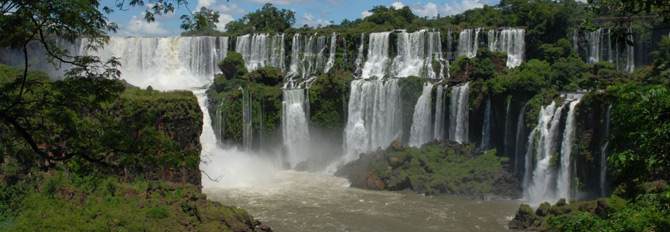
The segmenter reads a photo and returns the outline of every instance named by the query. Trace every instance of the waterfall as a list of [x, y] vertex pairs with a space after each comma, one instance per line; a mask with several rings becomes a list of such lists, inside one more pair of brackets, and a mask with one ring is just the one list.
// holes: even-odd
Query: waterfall
[[306, 107], [307, 103], [304, 89], [284, 89], [283, 92], [282, 123], [283, 143], [286, 150], [286, 160], [292, 168], [299, 163], [306, 160], [309, 156], [309, 152], [310, 136], [308, 128]]
[[592, 32], [586, 32], [585, 37], [588, 43], [589, 47], [587, 50], [587, 63], [597, 63], [601, 61], [606, 61], [613, 62], [613, 58], [611, 42], [610, 35], [610, 30], [606, 28], [601, 28], [597, 30]]
[[575, 100], [570, 103], [564, 132], [561, 147], [560, 159], [561, 165], [559, 168], [558, 183], [557, 190], [558, 188], [558, 197], [561, 198], [569, 199], [570, 195], [571, 183], [571, 179], [570, 175], [571, 171], [570, 167], [571, 161], [572, 146], [574, 141], [576, 126], [574, 112], [575, 114], [576, 105], [581, 101], [581, 95], [577, 95]]
[[[566, 99], [557, 107], [556, 101], [546, 106], [542, 107], [538, 119], [538, 124], [531, 133], [528, 140], [528, 146], [526, 156], [526, 171], [524, 175], [523, 185], [524, 191], [524, 198], [534, 205], [547, 201], [552, 203], [561, 198], [569, 198], [571, 185], [570, 173], [571, 153], [576, 127], [574, 113], [577, 105], [581, 98], [581, 94], [570, 94], [562, 96]], [[569, 109], [564, 125], [563, 136], [559, 136], [563, 110], [567, 104]]]
[[426, 82], [424, 85], [422, 93], [417, 102], [414, 109], [413, 117], [413, 121], [411, 127], [409, 144], [410, 146], [419, 147], [424, 144], [428, 142], [432, 139], [431, 126], [432, 126], [431, 121], [431, 96], [433, 84]]
[[600, 183], [601, 197], [606, 197], [607, 191], [607, 185], [606, 181], [607, 175], [607, 151], [609, 143], [610, 130], [611, 124], [610, 126], [610, 121], [611, 111], [612, 105], [609, 105], [606, 112], [604, 134], [603, 138], [604, 142], [601, 147], [600, 154]]
[[[512, 125], [511, 110], [511, 100], [508, 100], [507, 103], [505, 117], [504, 131], [503, 140], [503, 147], [504, 151], [503, 153], [505, 157], [513, 158], [512, 157], [510, 153], [509, 140], [511, 135], [511, 131], [510, 130]], [[516, 170], [516, 160], [514, 160], [514, 170]]]
[[300, 34], [296, 33], [297, 34], [294, 34], [292, 39], [291, 54], [291, 60], [287, 77], [291, 83], [293, 81], [293, 77], [299, 76], [300, 74], [299, 68], [300, 62], [300, 52], [302, 49], [301, 45]]
[[270, 66], [284, 70], [284, 35], [280, 34], [272, 36], [265, 34], [250, 34], [237, 37], [235, 51], [241, 54], [245, 62], [245, 66], [249, 72], [253, 71], [266, 66]]
[[[410, 33], [403, 31], [398, 34], [397, 45], [397, 56], [393, 59], [392, 66], [392, 73], [394, 77], [402, 77], [415, 76], [434, 79], [437, 78], [444, 78], [444, 68], [447, 62], [442, 58], [440, 38], [439, 32], [430, 32], [425, 29], [416, 32]], [[439, 69], [439, 73], [436, 73], [433, 66], [433, 61], [437, 61], [440, 65]]]
[[[631, 73], [635, 71], [635, 57], [634, 46], [629, 44], [630, 43], [626, 43], [626, 66], [625, 71]], [[627, 36], [627, 40], [632, 44], [634, 44], [634, 36], [632, 30], [632, 28], [628, 28], [627, 31], [628, 35]]]
[[450, 114], [450, 119], [449, 136], [450, 140], [461, 142], [468, 142], [469, 120], [469, 82], [457, 87], [453, 87], [451, 91]]
[[515, 156], [515, 175], [518, 177], [522, 171], [520, 168], [524, 167], [528, 167], [526, 166], [521, 166], [522, 156], [524, 151], [523, 148], [524, 143], [523, 137], [525, 125], [524, 127], [525, 104], [520, 110], [517, 122], [516, 139], [515, 144], [515, 148], [514, 152]]
[[482, 29], [478, 28], [476, 29], [465, 29], [460, 32], [458, 43], [458, 56], [462, 56], [464, 55], [470, 58], [472, 58], [476, 56], [479, 44], [479, 34]]
[[364, 57], [364, 48], [365, 34], [363, 33], [361, 33], [361, 37], [360, 44], [358, 48], [358, 50], [355, 61], [355, 68], [356, 68], [354, 72], [355, 77], [358, 78], [360, 77], [362, 70], [361, 64], [362, 64]]
[[[71, 55], [85, 55], [98, 56], [100, 60], [105, 61], [113, 57], [117, 57], [122, 66], [118, 70], [122, 72], [122, 79], [135, 86], [143, 88], [150, 86], [156, 89], [167, 90], [201, 87], [211, 82], [213, 76], [218, 70], [217, 64], [227, 56], [228, 44], [228, 37], [114, 37], [110, 37], [109, 43], [103, 48], [95, 51], [83, 49], [89, 44], [89, 39], [85, 38], [79, 39], [73, 44], [60, 43]], [[65, 70], [71, 67], [64, 65], [58, 70], [45, 59], [35, 59], [35, 63], [31, 62], [30, 67], [46, 72], [54, 78], [62, 76]], [[29, 51], [33, 57], [47, 57], [42, 46], [37, 46]], [[9, 62], [10, 65], [24, 65]], [[3, 57], [3, 60], [12, 58]]]
[[489, 48], [490, 51], [496, 51], [503, 52], [507, 53], [507, 59], [506, 66], [510, 68], [516, 67], [520, 65], [524, 58], [525, 44], [525, 29], [518, 29], [508, 28], [510, 29], [494, 30], [488, 30]]
[[[294, 34], [292, 41], [291, 62], [288, 74], [287, 75], [291, 83], [296, 76], [304, 80], [318, 73], [316, 72], [325, 70], [327, 64], [324, 60], [324, 54], [326, 47], [326, 37], [317, 35], [303, 36], [299, 34]], [[332, 43], [331, 46], [335, 46]]]
[[223, 111], [223, 109], [225, 106], [225, 98], [222, 98], [222, 101], [216, 109], [215, 112], [215, 122], [214, 129], [215, 135], [218, 141], [224, 141], [225, 137], [225, 115]]
[[445, 99], [444, 91], [444, 87], [440, 85], [438, 85], [436, 92], [435, 116], [434, 131], [434, 139], [438, 140], [439, 141], [444, 139], [444, 127], [445, 129], [444, 122], [445, 117], [444, 112], [444, 97]]
[[328, 72], [334, 65], [335, 64], [336, 48], [337, 34], [335, 33], [333, 33], [330, 40], [329, 57], [324, 69], [323, 73], [328, 73]]
[[400, 96], [400, 91], [397, 78], [389, 80], [354, 80], [351, 85], [350, 97], [348, 107], [348, 114], [347, 123], [345, 129], [344, 140], [345, 162], [357, 159], [360, 153], [372, 151], [380, 147], [384, 148], [388, 146], [391, 142], [400, 138], [402, 128]]
[[481, 146], [486, 150], [490, 148], [491, 147], [490, 143], [491, 127], [490, 125], [491, 121], [491, 104], [490, 97], [487, 101], [485, 111], [483, 126], [482, 131]]
[[242, 131], [243, 142], [243, 146], [246, 151], [250, 151], [252, 149], [253, 131], [253, 115], [252, 98], [252, 94], [250, 91], [242, 89], [243, 98], [242, 99], [242, 109], [243, 113], [242, 116], [242, 120], [243, 126], [242, 124], [243, 133]]
[[447, 60], [448, 62], [456, 58], [453, 57], [453, 37], [452, 30], [450, 27], [447, 32]]
[[367, 59], [362, 70], [361, 79], [368, 79], [372, 77], [383, 78], [387, 72], [390, 59], [389, 58], [389, 36], [391, 32], [384, 32], [380, 33], [370, 33], [369, 44]]

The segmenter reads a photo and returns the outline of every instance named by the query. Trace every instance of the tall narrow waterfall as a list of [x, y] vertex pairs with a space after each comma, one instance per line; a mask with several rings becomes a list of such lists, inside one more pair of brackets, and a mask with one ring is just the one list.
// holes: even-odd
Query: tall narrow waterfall
[[482, 128], [482, 133], [481, 144], [482, 148], [487, 149], [491, 147], [490, 141], [491, 141], [490, 135], [491, 137], [491, 104], [490, 97], [487, 101], [485, 111], [484, 120]]
[[335, 33], [333, 33], [330, 40], [329, 57], [327, 62], [324, 68], [323, 73], [328, 73], [328, 72], [334, 65], [335, 64], [336, 48], [337, 34]]
[[225, 98], [222, 98], [220, 105], [216, 107], [215, 113], [214, 132], [217, 139], [217, 141], [223, 141], [225, 138], [225, 115], [223, 109], [225, 106]]
[[[327, 48], [326, 37], [317, 35], [303, 36], [299, 34], [295, 34], [292, 40], [291, 62], [287, 76], [291, 81], [297, 77], [304, 79], [306, 79], [317, 73], [317, 71], [323, 71], [326, 67], [327, 64], [324, 58], [325, 49]], [[331, 46], [335, 46], [332, 43]]]
[[391, 32], [383, 32], [381, 33], [370, 33], [368, 46], [369, 44], [367, 59], [363, 68], [360, 78], [364, 79], [368, 79], [372, 77], [376, 77], [380, 78], [384, 77], [387, 73], [388, 67], [390, 62], [389, 55], [389, 36]]
[[572, 146], [574, 142], [575, 132], [576, 129], [575, 114], [576, 105], [581, 101], [581, 95], [568, 96], [568, 98], [574, 98], [574, 100], [569, 103], [569, 108], [562, 140], [560, 158], [560, 163], [558, 179], [558, 196], [556, 197], [562, 198], [569, 199], [570, 195], [571, 183], [571, 170], [570, 166], [571, 162]]
[[300, 162], [305, 161], [309, 156], [309, 152], [310, 137], [308, 127], [306, 110], [305, 105], [308, 104], [305, 97], [305, 89], [284, 89], [283, 94], [282, 121], [283, 143], [286, 150], [286, 160], [292, 168]]
[[[426, 29], [411, 33], [403, 31], [398, 34], [397, 45], [397, 56], [393, 59], [392, 68], [392, 73], [394, 77], [402, 77], [415, 76], [427, 78], [444, 78], [444, 69], [447, 62], [443, 59], [441, 51], [441, 41], [439, 32], [430, 32]], [[436, 74], [433, 65], [433, 61], [437, 61], [440, 65], [439, 70]]]
[[592, 32], [585, 32], [585, 38], [587, 41], [589, 46], [587, 51], [588, 63], [596, 63], [602, 61], [608, 61], [613, 62], [612, 55], [612, 48], [610, 40], [610, 30], [606, 28], [601, 28], [597, 30]]
[[443, 140], [445, 136], [445, 128], [444, 121], [445, 117], [444, 112], [444, 100], [445, 96], [444, 91], [444, 87], [440, 85], [438, 85], [436, 92], [435, 116], [434, 131], [434, 139], [439, 140]]
[[517, 122], [516, 137], [514, 155], [515, 153], [515, 176], [520, 177], [521, 173], [523, 173], [523, 169], [527, 166], [522, 166], [524, 163], [522, 157], [524, 153], [523, 147], [524, 143], [524, 130], [525, 126], [524, 124], [525, 104], [520, 110]]
[[451, 60], [455, 59], [453, 52], [453, 33], [451, 28], [447, 30], [447, 52], [446, 57], [447, 61], [451, 62]]
[[[155, 89], [167, 90], [200, 87], [209, 83], [218, 69], [217, 63], [224, 59], [227, 54], [228, 46], [228, 37], [123, 37], [111, 37], [109, 42], [102, 50], [92, 51], [83, 49], [90, 41], [85, 38], [80, 39], [74, 44], [63, 45], [71, 55], [89, 55], [98, 56], [103, 62], [113, 57], [117, 57], [122, 66], [118, 69], [122, 74], [122, 79], [135, 86], [144, 88], [151, 85]], [[30, 64], [32, 68], [44, 71], [54, 77], [62, 76], [65, 69], [70, 68], [64, 65], [60, 70], [56, 70], [53, 65], [43, 59]], [[39, 46], [38, 49], [30, 51], [34, 57], [47, 57], [43, 49]], [[8, 63], [12, 65], [24, 65], [21, 63]]]
[[607, 109], [605, 121], [604, 134], [603, 138], [604, 142], [601, 147], [600, 154], [600, 183], [601, 197], [606, 197], [607, 191], [607, 185], [606, 181], [607, 177], [607, 155], [609, 142], [610, 130], [611, 124], [610, 126], [610, 121], [611, 111], [612, 105], [609, 105]]
[[476, 56], [479, 44], [479, 33], [483, 30], [480, 28], [475, 29], [465, 29], [460, 32], [458, 43], [458, 56], [462, 56], [464, 55], [471, 58]]
[[[523, 182], [524, 192], [524, 198], [532, 204], [537, 204], [547, 201], [552, 203], [561, 198], [569, 198], [571, 185], [571, 152], [576, 126], [574, 114], [576, 108], [581, 98], [581, 94], [570, 94], [562, 96], [566, 99], [558, 106], [554, 101], [546, 107], [542, 107], [538, 119], [538, 124], [529, 136], [528, 145], [526, 156], [526, 171]], [[567, 104], [569, 109], [564, 124], [563, 135], [560, 136], [562, 121], [563, 110]]]
[[243, 98], [242, 99], [242, 110], [243, 112], [242, 117], [243, 127], [242, 125], [243, 133], [243, 146], [245, 150], [249, 151], [252, 149], [253, 131], [253, 125], [252, 121], [253, 116], [252, 105], [252, 94], [250, 91], [242, 89]]
[[516, 67], [520, 65], [524, 58], [525, 44], [525, 38], [524, 40], [525, 33], [525, 29], [517, 29], [509, 28], [511, 29], [493, 30], [489, 30], [488, 34], [489, 46], [489, 50], [494, 51], [498, 51], [507, 53], [507, 59], [506, 66], [510, 68]]
[[452, 87], [451, 94], [450, 111], [450, 115], [449, 138], [454, 141], [461, 142], [468, 142], [469, 120], [469, 82], [459, 86]]
[[[628, 28], [626, 38], [620, 40], [612, 37], [612, 32], [607, 28], [602, 28], [591, 32], [584, 32], [584, 42], [580, 43], [579, 31], [575, 30], [573, 38], [573, 42], [578, 50], [579, 45], [586, 45], [585, 52], [585, 58], [587, 63], [596, 63], [602, 61], [606, 61], [614, 63], [617, 69], [622, 71], [631, 72], [635, 71], [635, 47], [629, 44], [635, 42], [635, 38], [633, 34], [632, 28]], [[620, 47], [625, 47], [625, 53], [620, 52]]]
[[359, 78], [361, 74], [362, 70], [362, 66], [361, 65], [364, 59], [364, 55], [365, 35], [364, 33], [361, 33], [360, 45], [359, 46], [357, 52], [356, 58], [354, 63], [355, 65], [355, 69], [354, 74], [356, 78]]
[[[511, 103], [511, 100], [508, 100], [507, 103], [505, 117], [504, 131], [503, 138], [503, 149], [504, 149], [503, 153], [505, 157], [512, 158], [513, 156], [510, 150], [511, 150], [510, 142], [510, 138], [512, 135], [511, 127], [512, 127]], [[516, 159], [514, 165], [514, 170], [516, 170]]]
[[433, 125], [430, 123], [432, 122], [431, 117], [432, 110], [431, 105], [431, 96], [433, 84], [426, 82], [423, 88], [422, 94], [417, 101], [414, 110], [413, 117], [413, 121], [411, 127], [409, 144], [410, 146], [419, 147], [424, 144], [428, 142], [432, 139], [433, 135], [431, 130]]
[[253, 71], [266, 66], [270, 66], [278, 68], [284, 71], [285, 66], [284, 61], [284, 34], [279, 34], [272, 36], [268, 34], [250, 34], [248, 35], [238, 36], [236, 43], [236, 52], [240, 53], [245, 61], [245, 65], [248, 71]]
[[628, 41], [625, 46], [626, 48], [626, 66], [625, 71], [631, 73], [635, 71], [635, 53], [634, 46], [630, 45], [628, 42], [632, 43], [631, 44], [635, 42], [633, 33], [632, 28], [628, 28], [627, 31], [628, 35], [626, 37]]
[[399, 139], [401, 135], [402, 128], [400, 96], [400, 92], [397, 79], [389, 80], [354, 80], [351, 85], [350, 97], [348, 107], [348, 120], [346, 125], [344, 142], [345, 162], [357, 159], [360, 153], [372, 151], [380, 147], [385, 148], [394, 140]]

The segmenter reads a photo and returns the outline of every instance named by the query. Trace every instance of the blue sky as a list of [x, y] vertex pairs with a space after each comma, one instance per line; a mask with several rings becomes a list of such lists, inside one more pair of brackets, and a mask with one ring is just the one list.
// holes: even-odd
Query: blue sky
[[[269, 2], [280, 8], [292, 10], [295, 12], [296, 20], [295, 28], [307, 24], [314, 27], [318, 25], [327, 25], [332, 21], [339, 24], [343, 19], [354, 20], [368, 15], [373, 6], [381, 5], [397, 7], [409, 6], [416, 15], [433, 17], [439, 14], [443, 16], [457, 14], [469, 9], [481, 7], [485, 4], [489, 5], [496, 4], [499, 0], [472, 0], [412, 1], [406, 0], [400, 1], [364, 0], [231, 0], [227, 2], [223, 0], [189, 0], [188, 9], [195, 11], [203, 6], [220, 12], [220, 22], [217, 26], [217, 30], [224, 30], [224, 26], [227, 22], [238, 19], [247, 13], [252, 12], [262, 7], [265, 3]], [[179, 17], [189, 11], [183, 5], [173, 13], [156, 17], [156, 22], [147, 23], [142, 19], [145, 8], [139, 7], [131, 8], [127, 11], [118, 10], [108, 16], [110, 20], [118, 24], [120, 29], [116, 36], [175, 36], [181, 33]], [[112, 6], [118, 0], [102, 0], [101, 5], [106, 6]]]

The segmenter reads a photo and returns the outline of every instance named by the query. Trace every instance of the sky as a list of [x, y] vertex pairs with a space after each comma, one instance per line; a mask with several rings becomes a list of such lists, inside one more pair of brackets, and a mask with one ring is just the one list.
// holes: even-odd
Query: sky
[[[112, 21], [119, 25], [119, 31], [114, 36], [177, 36], [183, 31], [178, 27], [181, 23], [180, 16], [189, 13], [188, 9], [195, 12], [202, 7], [206, 7], [220, 13], [220, 21], [217, 25], [217, 30], [224, 31], [226, 23], [241, 18], [246, 14], [261, 8], [264, 4], [269, 2], [281, 9], [288, 9], [294, 11], [296, 20], [294, 27], [300, 27], [306, 24], [313, 27], [320, 25], [325, 26], [333, 22], [338, 24], [344, 19], [353, 20], [370, 15], [369, 10], [378, 5], [400, 8], [407, 6], [417, 15], [421, 17], [434, 17], [438, 15], [444, 16], [458, 14], [466, 10], [491, 5], [497, 4], [498, 0], [473, 0], [411, 1], [351, 0], [221, 0], [189, 0], [187, 7], [183, 6], [176, 8], [174, 13], [158, 16], [155, 22], [149, 23], [143, 20], [145, 7], [133, 7], [125, 11], [119, 10], [106, 16]], [[101, 0], [101, 6], [113, 6], [115, 2], [121, 0]]]

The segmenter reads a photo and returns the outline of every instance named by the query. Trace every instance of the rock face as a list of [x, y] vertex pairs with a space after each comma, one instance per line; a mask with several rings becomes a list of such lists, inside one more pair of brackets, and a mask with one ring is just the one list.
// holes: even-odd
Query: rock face
[[353, 187], [375, 190], [402, 190], [409, 189], [420, 193], [433, 194], [443, 193], [482, 196], [491, 194], [511, 198], [520, 197], [519, 182], [509, 173], [504, 170], [501, 159], [495, 156], [495, 149], [488, 152], [477, 151], [473, 145], [465, 145], [452, 142], [432, 143], [425, 145], [420, 149], [411, 147], [403, 147], [398, 141], [394, 141], [386, 150], [361, 155], [359, 159], [351, 162], [339, 169], [335, 175], [348, 178], [351, 182]]

